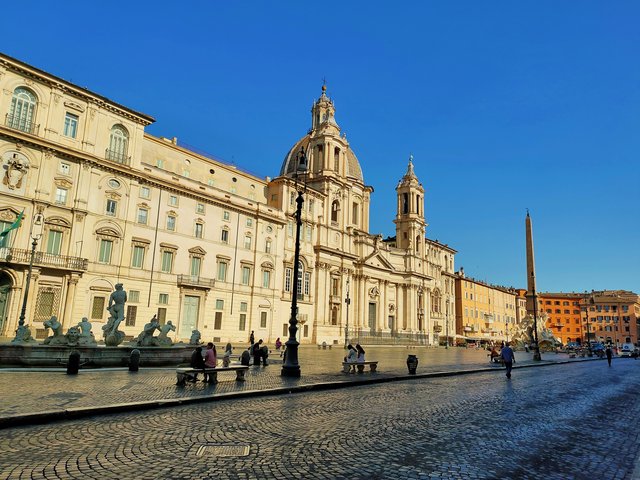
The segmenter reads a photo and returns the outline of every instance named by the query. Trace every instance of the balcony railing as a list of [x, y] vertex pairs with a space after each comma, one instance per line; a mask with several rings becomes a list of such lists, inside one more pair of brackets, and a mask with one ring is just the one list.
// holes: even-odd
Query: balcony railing
[[[88, 259], [77, 257], [67, 256], [37, 251], [34, 255], [34, 265], [40, 266], [57, 268], [69, 270], [83, 271], [87, 271], [88, 267]], [[31, 257], [31, 250], [4, 247], [0, 249], [0, 260], [8, 263], [29, 264]]]
[[105, 156], [106, 159], [120, 164], [129, 165], [131, 157], [126, 155], [127, 154], [116, 150], [106, 149]]
[[7, 114], [5, 118], [5, 126], [17, 130], [34, 135], [38, 135], [39, 126], [28, 120], [22, 116], [18, 116]]
[[214, 287], [215, 283], [215, 279], [206, 278], [198, 276], [186, 275], [177, 275], [177, 286], [187, 286], [199, 288], [209, 289]]

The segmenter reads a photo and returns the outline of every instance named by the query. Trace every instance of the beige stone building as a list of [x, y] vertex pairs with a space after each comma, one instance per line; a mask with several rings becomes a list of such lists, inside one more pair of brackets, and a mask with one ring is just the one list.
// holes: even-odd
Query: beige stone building
[[523, 306], [515, 289], [493, 285], [465, 276], [463, 269], [460, 269], [455, 278], [456, 292], [456, 327], [468, 340], [486, 343], [499, 343], [503, 341], [508, 341], [518, 323], [518, 316]]
[[[292, 291], [297, 288], [300, 342], [342, 344], [346, 338], [372, 343], [403, 340], [436, 344], [447, 331], [453, 332], [455, 314], [454, 249], [425, 237], [424, 189], [414, 174], [411, 160], [397, 187], [397, 191], [396, 237], [387, 239], [369, 232], [370, 186], [366, 186], [359, 162], [335, 119], [335, 107], [324, 91], [312, 107], [311, 130], [290, 149], [276, 178], [258, 178], [214, 158], [182, 147], [177, 139], [157, 138], [144, 131], [155, 119], [7, 56], [0, 54], [0, 157], [3, 167], [0, 195], [0, 226], [4, 232], [24, 211], [23, 224], [0, 239], [0, 337], [12, 338], [28, 286], [25, 320], [40, 339], [46, 335], [41, 322], [55, 314], [67, 329], [87, 316], [98, 339], [107, 317], [107, 300], [116, 283], [123, 283], [128, 293], [126, 320], [120, 328], [133, 337], [153, 315], [176, 324], [175, 339], [188, 339], [193, 329], [199, 329], [204, 340], [246, 342], [251, 331], [268, 342], [287, 337]], [[304, 186], [299, 277], [293, 278], [296, 196]], [[297, 176], [300, 149], [306, 153], [308, 174]], [[33, 238], [37, 241], [30, 284], [26, 285]]]

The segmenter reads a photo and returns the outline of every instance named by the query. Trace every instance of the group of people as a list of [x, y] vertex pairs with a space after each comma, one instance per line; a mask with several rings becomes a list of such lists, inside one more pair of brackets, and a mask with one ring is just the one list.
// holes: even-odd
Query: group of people
[[[198, 370], [202, 370], [204, 382], [208, 381], [208, 376], [206, 372], [206, 368], [216, 368], [218, 363], [216, 346], [211, 342], [209, 342], [206, 347], [203, 355], [203, 350], [201, 346], [196, 347], [191, 356], [190, 367]], [[231, 361], [231, 357], [233, 350], [231, 343], [227, 343], [222, 361], [222, 367], [228, 367]], [[195, 384], [197, 381], [198, 372], [196, 372], [192, 380]]]
[[352, 363], [354, 364], [351, 368], [351, 373], [355, 372], [356, 368], [355, 364], [360, 363], [365, 362], [365, 351], [358, 342], [355, 347], [351, 344], [347, 344], [347, 354], [344, 358], [344, 363]]

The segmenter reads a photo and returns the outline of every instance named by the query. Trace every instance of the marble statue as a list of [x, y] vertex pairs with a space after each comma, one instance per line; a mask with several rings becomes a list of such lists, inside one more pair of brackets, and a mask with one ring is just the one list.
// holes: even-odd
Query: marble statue
[[[534, 340], [533, 316], [527, 315], [515, 328], [515, 330], [510, 334], [517, 347], [523, 348], [526, 345], [533, 346]], [[546, 327], [547, 314], [543, 312], [536, 319], [538, 339], [540, 347], [544, 349], [546, 348], [551, 349], [561, 344], [561, 341], [557, 339], [551, 330]]]
[[20, 320], [17, 328], [15, 333], [16, 333], [14, 338], [11, 343], [21, 344], [19, 343], [35, 343], [36, 341], [31, 334], [30, 328], [24, 324], [24, 320]]
[[192, 332], [189, 343], [191, 345], [199, 345], [202, 343], [201, 338], [201, 334], [197, 329], [193, 329]]
[[118, 329], [119, 324], [124, 320], [125, 304], [127, 297], [126, 291], [123, 290], [123, 285], [119, 283], [115, 285], [116, 290], [112, 292], [109, 298], [109, 303], [107, 310], [110, 314], [106, 325], [102, 327], [106, 346], [117, 346], [124, 340], [125, 334]]
[[176, 331], [176, 327], [171, 323], [173, 322], [169, 321], [167, 323], [159, 328], [160, 332], [157, 338], [158, 342], [161, 346], [169, 346], [173, 345], [172, 339], [167, 336], [170, 331]]
[[157, 330], [161, 331], [161, 327], [159, 321], [155, 314], [150, 321], [150, 322], [145, 325], [142, 332], [138, 336], [137, 340], [134, 342], [136, 346], [160, 346], [159, 338], [153, 336], [154, 332]]
[[58, 320], [56, 316], [52, 316], [50, 319], [43, 322], [43, 326], [47, 329], [52, 329], [52, 335], [47, 337], [43, 342], [44, 345], [67, 345], [68, 342], [66, 337], [63, 333], [63, 329], [62, 325]]
[[[83, 317], [81, 323], [80, 321], [78, 325], [79, 333], [78, 345], [97, 345], [93, 332], [91, 330], [92, 326], [87, 317]], [[66, 335], [68, 335], [71, 330], [70, 328]]]

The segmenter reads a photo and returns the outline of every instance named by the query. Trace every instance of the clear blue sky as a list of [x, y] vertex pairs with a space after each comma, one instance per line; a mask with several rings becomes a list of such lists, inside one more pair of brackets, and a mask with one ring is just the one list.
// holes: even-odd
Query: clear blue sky
[[49, 6], [48, 2], [22, 2], [11, 21], [4, 22], [1, 48], [6, 53], [158, 119], [147, 131], [155, 135], [173, 137], [263, 177], [277, 175], [286, 151], [309, 129], [311, 102], [319, 96], [323, 76], [336, 106], [336, 117], [361, 162], [366, 184], [373, 186], [371, 232], [394, 235], [395, 186], [405, 171], [409, 153], [413, 153], [416, 173], [426, 189], [427, 236], [457, 248], [456, 267], [463, 266], [467, 274], [496, 284], [526, 286], [524, 209], [530, 209], [534, 224], [538, 287], [539, 291], [579, 291], [602, 288], [640, 290], [640, 2], [474, 1], [446, 2], [291, 2], [64, 2]]

